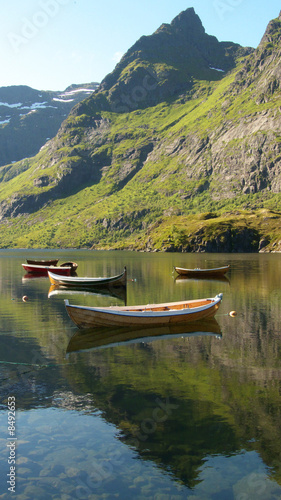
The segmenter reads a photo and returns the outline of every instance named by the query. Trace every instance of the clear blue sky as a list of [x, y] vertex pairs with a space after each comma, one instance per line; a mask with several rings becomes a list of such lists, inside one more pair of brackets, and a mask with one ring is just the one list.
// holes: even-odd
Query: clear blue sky
[[27, 85], [40, 90], [63, 90], [73, 83], [87, 83], [93, 81], [100, 82], [107, 74], [113, 70], [119, 58], [143, 35], [150, 35], [163, 23], [168, 23], [183, 10], [193, 7], [200, 18], [207, 33], [216, 36], [219, 41], [232, 41], [245, 46], [257, 47], [270, 20], [278, 17], [281, 7], [280, 0], [172, 0], [103, 0], [12, 0], [2, 3], [0, 18], [0, 65], [1, 69], [0, 86], [15, 85]]

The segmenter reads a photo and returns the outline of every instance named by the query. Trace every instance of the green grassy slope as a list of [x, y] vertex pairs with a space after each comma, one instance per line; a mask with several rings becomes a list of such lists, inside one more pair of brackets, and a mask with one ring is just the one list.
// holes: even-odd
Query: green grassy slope
[[[38, 177], [38, 170], [45, 176], [56, 178], [68, 170], [68, 161], [80, 163], [84, 150], [91, 151], [92, 159], [107, 155], [111, 162], [108, 168], [104, 168], [99, 182], [87, 186], [70, 196], [59, 198], [31, 214], [6, 219], [1, 225], [1, 246], [36, 247], [108, 247], [119, 248], [135, 247], [143, 250], [149, 241], [154, 248], [163, 248], [163, 241], [169, 240], [177, 247], [191, 240], [188, 234], [198, 230], [198, 219], [205, 220], [199, 214], [203, 212], [215, 212], [218, 217], [212, 217], [203, 223], [209, 231], [215, 220], [214, 232], [219, 231], [218, 220], [232, 220], [234, 227], [240, 224], [237, 218], [222, 213], [255, 207], [281, 210], [279, 195], [268, 193], [266, 197], [260, 193], [226, 198], [219, 200], [213, 199], [211, 190], [200, 190], [206, 178], [186, 177], [185, 150], [177, 153], [177, 143], [181, 137], [195, 136], [202, 140], [209, 131], [218, 129], [226, 117], [221, 111], [221, 104], [226, 90], [233, 80], [235, 75], [230, 75], [213, 88], [209, 83], [210, 95], [207, 100], [204, 93], [199, 97], [183, 104], [179, 101], [161, 103], [154, 107], [125, 114], [104, 112], [102, 116], [110, 125], [104, 135], [101, 146], [91, 150], [87, 127], [81, 127], [79, 147], [64, 146], [55, 152], [58, 158], [53, 165], [48, 163], [49, 152], [48, 148], [35, 158], [28, 161], [29, 168], [25, 171], [22, 164], [14, 165], [11, 169], [23, 172], [7, 181], [3, 178], [0, 188], [0, 197], [4, 200], [16, 193], [26, 193], [35, 195], [39, 192], [51, 190], [52, 182], [40, 188], [34, 182]], [[165, 145], [154, 149], [150, 157], [138, 168], [139, 157], [128, 158], [126, 166], [125, 155], [145, 147], [152, 142]], [[268, 109], [271, 104], [248, 102], [247, 107], [243, 108], [243, 114], [256, 113]], [[236, 105], [232, 104], [227, 109], [227, 118], [233, 122], [243, 117], [234, 110], [240, 108], [240, 96]], [[81, 116], [69, 119], [72, 128], [81, 120]], [[271, 229], [275, 240], [281, 237], [276, 230], [275, 224]], [[167, 155], [167, 151], [175, 147], [175, 154]], [[260, 227], [260, 216], [256, 214], [256, 225]], [[255, 225], [251, 211], [251, 224]], [[68, 124], [68, 135], [72, 131]], [[247, 210], [243, 217], [247, 221]], [[122, 141], [116, 140], [120, 134]], [[132, 172], [128, 181], [128, 171]], [[271, 228], [266, 228], [266, 236]]]

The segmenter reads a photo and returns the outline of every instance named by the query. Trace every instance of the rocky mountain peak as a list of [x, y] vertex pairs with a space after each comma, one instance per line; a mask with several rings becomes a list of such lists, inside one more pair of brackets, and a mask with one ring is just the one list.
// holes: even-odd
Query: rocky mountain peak
[[176, 32], [182, 32], [189, 38], [197, 37], [199, 35], [205, 35], [205, 30], [199, 17], [195, 12], [194, 8], [188, 8], [173, 19], [171, 23], [171, 28]]
[[175, 17], [170, 24], [164, 23], [156, 30], [154, 34], [158, 34], [162, 32], [167, 32], [167, 31], [171, 34], [177, 35], [181, 34], [190, 39], [196, 38], [205, 34], [205, 30], [199, 17], [195, 12], [194, 8], [188, 8]]
[[279, 16], [268, 23], [266, 30], [263, 36], [259, 45], [259, 47], [265, 44], [277, 42], [281, 40], [281, 12], [280, 10]]
[[[247, 54], [250, 50], [232, 42], [219, 42], [216, 37], [207, 34], [200, 19], [193, 8], [188, 8], [175, 17], [170, 24], [163, 24], [151, 35], [141, 37], [127, 52], [111, 73], [105, 77], [101, 84], [100, 89], [106, 96], [110, 109], [117, 112], [127, 112], [136, 109], [154, 105], [167, 99], [173, 98], [186, 91], [192, 91], [194, 80], [216, 81], [221, 79], [227, 72], [235, 67], [237, 58]], [[98, 92], [92, 101], [92, 108], [98, 111], [97, 100], [99, 96]], [[79, 108], [75, 111], [80, 113]]]

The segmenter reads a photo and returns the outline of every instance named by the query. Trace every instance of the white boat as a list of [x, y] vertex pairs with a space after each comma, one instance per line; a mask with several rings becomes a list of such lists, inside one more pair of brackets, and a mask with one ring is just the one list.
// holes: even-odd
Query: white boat
[[127, 280], [127, 272], [125, 266], [123, 272], [119, 275], [107, 277], [79, 277], [65, 276], [57, 275], [55, 269], [47, 272], [51, 283], [53, 285], [65, 287], [86, 288], [96, 288], [104, 286], [126, 286]]

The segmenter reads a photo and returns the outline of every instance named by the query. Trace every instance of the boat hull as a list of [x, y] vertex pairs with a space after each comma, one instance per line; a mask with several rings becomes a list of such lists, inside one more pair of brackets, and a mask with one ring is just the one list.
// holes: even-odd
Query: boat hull
[[51, 270], [49, 271], [55, 270], [56, 273], [61, 275], [70, 276], [71, 272], [72, 272], [72, 268], [67, 266], [63, 267], [51, 266], [33, 265], [29, 264], [22, 264], [23, 269], [28, 273], [43, 276], [48, 276], [48, 271]]
[[127, 276], [126, 268], [125, 267], [123, 273], [119, 275], [111, 277], [96, 278], [86, 277], [65, 277], [57, 276], [56, 269], [52, 272], [49, 271], [48, 274], [51, 284], [62, 287], [69, 287], [85, 289], [94, 289], [105, 286], [106, 287], [120, 286], [121, 285], [126, 286]]
[[98, 308], [83, 306], [70, 305], [67, 299], [65, 302], [66, 309], [71, 320], [80, 328], [92, 328], [98, 326], [112, 326], [116, 327], [123, 326], [162, 326], [186, 323], [212, 317], [216, 314], [222, 299], [222, 294], [218, 294], [215, 298], [207, 299], [194, 300], [182, 302], [142, 306], [120, 307], [116, 306], [105, 308]]
[[189, 269], [177, 267], [174, 268], [177, 273], [182, 276], [195, 277], [195, 276], [202, 277], [221, 277], [225, 275], [225, 273], [227, 273], [230, 268], [229, 264], [228, 266], [218, 267], [220, 268], [203, 269], [199, 268]]

